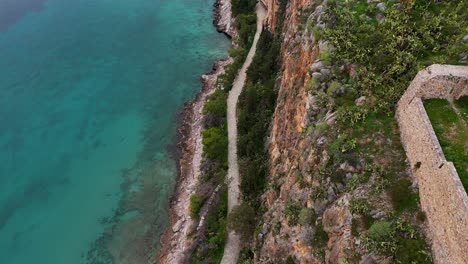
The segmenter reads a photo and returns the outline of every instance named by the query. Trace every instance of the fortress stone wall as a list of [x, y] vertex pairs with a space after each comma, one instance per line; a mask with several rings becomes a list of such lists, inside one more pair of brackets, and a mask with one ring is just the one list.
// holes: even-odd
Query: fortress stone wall
[[456, 264], [468, 263], [468, 198], [453, 163], [446, 160], [442, 150], [423, 105], [422, 100], [432, 98], [445, 98], [451, 100], [468, 94], [468, 66], [433, 65], [419, 72], [399, 102], [397, 107], [396, 116], [400, 127], [401, 139], [409, 161], [412, 167], [412, 172], [418, 183], [422, 209], [426, 214], [432, 242], [432, 250], [435, 263], [445, 263]]

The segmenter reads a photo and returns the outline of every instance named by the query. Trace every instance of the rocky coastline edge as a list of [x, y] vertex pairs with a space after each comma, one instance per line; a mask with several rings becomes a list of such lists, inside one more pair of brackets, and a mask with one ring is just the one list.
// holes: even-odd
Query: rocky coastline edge
[[[176, 138], [178, 155], [176, 155], [178, 167], [178, 173], [175, 188], [169, 202], [169, 221], [168, 225], [160, 237], [160, 247], [157, 253], [155, 264], [177, 263], [184, 263], [188, 261], [189, 254], [195, 243], [196, 242], [189, 238], [187, 236], [197, 223], [189, 217], [189, 200], [190, 196], [195, 190], [197, 183], [202, 154], [201, 132], [203, 128], [203, 116], [202, 112], [204, 104], [209, 96], [216, 88], [216, 83], [218, 76], [225, 72], [223, 68], [234, 61], [230, 58], [219, 60], [214, 63], [212, 71], [200, 77], [202, 87], [192, 100], [185, 103], [182, 108], [179, 115], [177, 134]], [[218, 32], [223, 33], [230, 37], [234, 36], [235, 34], [231, 12], [231, 5], [230, 0], [215, 0], [213, 7], [213, 24]]]

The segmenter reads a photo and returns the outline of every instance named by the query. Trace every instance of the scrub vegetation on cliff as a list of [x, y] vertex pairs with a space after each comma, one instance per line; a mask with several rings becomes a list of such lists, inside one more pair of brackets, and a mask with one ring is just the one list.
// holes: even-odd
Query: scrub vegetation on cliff
[[[244, 251], [244, 261], [300, 261], [343, 263], [355, 263], [360, 261], [406, 263], [432, 263], [430, 251], [423, 235], [425, 216], [419, 209], [419, 199], [416, 185], [412, 183], [394, 114], [395, 105], [419, 69], [434, 63], [466, 63], [467, 42], [463, 40], [467, 23], [465, 11], [468, 7], [465, 1], [363, 1], [310, 1], [310, 4], [296, 3], [285, 11], [288, 1], [283, 1], [278, 12], [291, 12], [284, 17], [288, 24], [278, 24], [270, 36], [266, 31], [259, 44], [258, 65], [252, 64], [246, 87], [239, 103], [239, 157], [243, 163], [241, 189], [245, 197], [257, 211], [257, 230], [250, 248]], [[285, 131], [286, 124], [300, 118], [296, 106], [288, 105], [305, 91], [308, 108], [304, 120], [304, 128], [298, 136], [293, 129], [270, 140], [272, 131], [268, 130], [274, 107], [279, 105], [285, 108], [276, 109], [277, 118], [292, 117], [280, 120], [272, 130]], [[280, 78], [294, 78], [279, 71], [286, 60], [298, 62], [311, 55], [313, 61], [300, 89], [300, 80], [288, 79], [293, 89], [281, 91]], [[265, 144], [282, 146], [274, 155]]]

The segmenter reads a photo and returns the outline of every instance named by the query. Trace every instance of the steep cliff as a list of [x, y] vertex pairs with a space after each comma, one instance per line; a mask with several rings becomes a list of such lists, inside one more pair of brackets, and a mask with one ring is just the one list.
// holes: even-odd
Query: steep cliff
[[[260, 263], [290, 261], [297, 263], [372, 263], [413, 261], [420, 263], [432, 263], [429, 248], [424, 238], [427, 229], [424, 214], [419, 208], [416, 180], [412, 179], [400, 141], [398, 127], [393, 116], [394, 105], [420, 65], [434, 59], [426, 56], [430, 51], [414, 49], [407, 55], [396, 44], [395, 61], [385, 61], [387, 54], [380, 54], [382, 66], [403, 68], [395, 71], [392, 82], [386, 80], [386, 72], [366, 66], [367, 61], [357, 55], [345, 56], [343, 47], [334, 35], [339, 30], [354, 31], [353, 22], [345, 29], [345, 19], [356, 20], [356, 28], [368, 21], [368, 32], [356, 34], [364, 39], [373, 34], [372, 29], [390, 30], [390, 24], [403, 23], [395, 14], [437, 17], [441, 13], [431, 13], [430, 4], [439, 5], [436, 0], [425, 6], [418, 0], [408, 7], [410, 1], [350, 1], [345, 4], [338, 1], [296, 0], [287, 1], [261, 0], [269, 9], [265, 26], [282, 40], [278, 63], [282, 66], [274, 88], [279, 93], [267, 136], [268, 167], [265, 190], [261, 196], [260, 219], [250, 251], [254, 255], [253, 260]], [[380, 87], [364, 78], [378, 74], [380, 83], [387, 83], [388, 91], [377, 91]], [[433, 41], [440, 47], [452, 48], [455, 44], [442, 37]], [[461, 42], [460, 31], [446, 32], [442, 30], [442, 34]], [[396, 56], [415, 56], [414, 64], [402, 61]], [[278, 14], [280, 3], [286, 3], [284, 14]], [[416, 32], [414, 38], [424, 44], [425, 40]], [[406, 38], [413, 38], [409, 31], [418, 31], [406, 28]], [[399, 39], [398, 30], [393, 29], [395, 39]], [[424, 30], [432, 30], [432, 24], [425, 25]], [[462, 62], [464, 53], [455, 55]], [[449, 52], [442, 60], [451, 60]], [[453, 12], [459, 12], [462, 7], [456, 6]], [[448, 18], [453, 19], [448, 12], [442, 12]], [[354, 36], [349, 42], [360, 42]], [[457, 25], [446, 22], [459, 29], [461, 25]], [[370, 61], [377, 66], [380, 61]], [[364, 85], [371, 87], [363, 90]], [[385, 92], [385, 97], [379, 95]]]
[[[281, 30], [283, 41], [280, 56], [281, 56], [282, 72], [279, 88], [277, 104], [271, 126], [271, 130], [268, 143], [270, 170], [269, 188], [262, 198], [268, 211], [263, 215], [264, 229], [259, 242], [261, 246], [260, 258], [267, 259], [281, 259], [292, 255], [303, 263], [321, 262], [312, 254], [313, 248], [310, 244], [314, 230], [308, 226], [303, 228], [298, 225], [288, 224], [288, 217], [285, 213], [286, 209], [301, 210], [298, 208], [316, 208], [315, 213], [322, 214], [328, 202], [315, 203], [309, 199], [311, 188], [300, 186], [304, 182], [311, 185], [320, 185], [320, 182], [314, 181], [312, 173], [321, 157], [319, 149], [313, 149], [312, 137], [304, 137], [303, 130], [308, 124], [307, 113], [310, 106], [310, 98], [305, 88], [306, 83], [311, 79], [309, 68], [318, 57], [319, 53], [319, 46], [308, 33], [297, 32], [301, 17], [305, 15], [303, 9], [310, 6], [314, 2], [309, 0], [289, 1], [286, 10], [284, 20], [284, 26]], [[328, 210], [327, 215], [336, 226], [341, 227], [340, 234], [349, 233], [351, 221], [349, 214], [346, 210], [346, 202], [350, 202], [346, 198], [342, 200], [344, 207]], [[275, 18], [273, 15], [268, 23], [271, 28], [275, 28]], [[332, 237], [333, 245], [337, 247], [344, 247]], [[303, 175], [302, 183], [298, 182], [298, 174]], [[334, 192], [330, 188], [330, 196], [334, 197]], [[346, 240], [340, 236], [339, 240]]]
[[237, 105], [237, 143], [242, 204], [227, 216], [227, 189], [223, 183], [227, 169], [226, 97], [246, 57], [256, 30], [254, 8], [256, 0], [216, 0], [214, 23], [220, 31], [232, 36], [235, 48], [228, 52], [232, 58], [218, 79], [214, 76], [207, 79], [210, 93], [202, 94], [204, 99], [197, 103], [195, 135], [198, 152], [190, 148], [186, 150], [188, 157], [198, 154], [196, 191], [180, 186], [185, 194], [178, 202], [182, 204], [188, 219], [172, 223], [175, 235], [170, 246], [177, 250], [170, 255], [175, 262], [216, 263], [222, 259], [228, 226], [240, 235], [243, 246], [239, 263], [432, 263], [430, 226], [420, 208], [417, 179], [411, 177], [418, 168], [408, 164], [400, 139], [399, 127], [394, 117], [396, 104], [419, 69], [434, 62], [467, 64], [468, 36], [463, 35], [467, 26], [466, 12], [468, 5], [467, 1], [409, 0], [348, 0], [260, 0], [267, 12], [262, 32]]

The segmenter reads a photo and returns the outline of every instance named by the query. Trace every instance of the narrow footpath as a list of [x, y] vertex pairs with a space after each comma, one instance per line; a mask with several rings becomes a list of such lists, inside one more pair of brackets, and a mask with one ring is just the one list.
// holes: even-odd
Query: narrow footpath
[[[246, 72], [251, 63], [256, 52], [256, 47], [263, 28], [263, 21], [266, 15], [267, 10], [261, 2], [259, 2], [256, 7], [257, 21], [257, 27], [252, 46], [243, 65], [234, 81], [232, 89], [229, 94], [227, 102], [228, 144], [228, 163], [229, 167], [227, 180], [228, 188], [228, 209], [230, 213], [234, 206], [240, 205], [240, 191], [239, 187], [240, 183], [238, 162], [237, 153], [237, 118], [236, 113], [238, 98], [242, 91], [246, 80]], [[235, 231], [229, 231], [228, 238], [225, 247], [224, 254], [221, 263], [224, 264], [234, 264], [238, 261], [240, 249], [240, 237], [233, 232]]]

